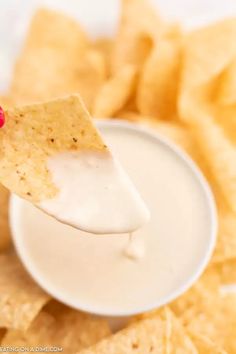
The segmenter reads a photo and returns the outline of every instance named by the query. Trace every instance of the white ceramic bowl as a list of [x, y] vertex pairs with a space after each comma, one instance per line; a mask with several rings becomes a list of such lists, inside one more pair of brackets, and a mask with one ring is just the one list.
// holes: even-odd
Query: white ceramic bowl
[[207, 265], [212, 254], [216, 240], [217, 226], [217, 220], [215, 204], [210, 187], [209, 186], [202, 174], [191, 159], [181, 150], [169, 141], [148, 128], [120, 121], [99, 121], [98, 128], [111, 127], [120, 127], [127, 129], [135, 130], [147, 135], [169, 148], [185, 165], [191, 172], [198, 184], [206, 202], [206, 209], [208, 212], [209, 234], [205, 241], [204, 254], [202, 254], [197, 266], [194, 270], [189, 278], [184, 280], [184, 283], [166, 296], [153, 303], [147, 304], [146, 303], [138, 308], [133, 309], [129, 311], [117, 312], [116, 310], [107, 312], [100, 308], [94, 308], [93, 304], [85, 304], [80, 302], [80, 298], [73, 301], [61, 295], [60, 291], [46, 281], [37, 269], [28, 256], [22, 241], [22, 235], [25, 231], [21, 229], [19, 220], [22, 204], [22, 200], [13, 195], [11, 198], [10, 209], [10, 222], [14, 243], [19, 256], [28, 271], [39, 285], [55, 298], [68, 305], [75, 308], [99, 315], [114, 316], [128, 316], [147, 311], [159, 307], [168, 303], [178, 297], [190, 287], [191, 287], [201, 274]]

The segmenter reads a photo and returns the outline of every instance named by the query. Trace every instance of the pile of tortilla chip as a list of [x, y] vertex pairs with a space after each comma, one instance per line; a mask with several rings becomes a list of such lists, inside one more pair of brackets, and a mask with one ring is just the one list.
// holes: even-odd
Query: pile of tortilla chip
[[93, 116], [97, 118], [125, 119], [131, 122], [148, 125], [181, 146], [195, 160], [210, 183], [217, 203], [219, 220], [218, 242], [208, 268], [192, 288], [169, 305], [132, 319], [126, 327], [118, 332], [112, 333], [106, 320], [76, 311], [56, 302], [35, 284], [25, 271], [11, 247], [11, 237], [8, 225], [8, 192], [0, 186], [0, 343], [3, 348], [22, 347], [28, 348], [40, 346], [63, 348], [63, 353], [104, 354], [154, 354], [197, 353], [204, 354], [225, 353], [236, 354], [236, 293], [230, 290], [236, 281], [236, 17], [223, 20], [189, 32], [176, 23], [171, 23], [160, 17], [146, 0], [122, 0], [121, 15], [116, 36], [112, 39], [108, 38], [91, 39], [74, 19], [48, 9], [39, 9], [34, 16], [21, 54], [16, 63], [9, 92], [0, 98], [0, 103], [4, 108], [47, 100], [68, 94], [79, 93]]

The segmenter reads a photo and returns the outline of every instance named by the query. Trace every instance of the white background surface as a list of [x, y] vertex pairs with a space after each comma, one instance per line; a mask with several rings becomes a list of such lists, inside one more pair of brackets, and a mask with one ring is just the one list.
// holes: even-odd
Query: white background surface
[[[0, 0], [0, 92], [4, 92], [8, 85], [10, 78], [12, 65], [19, 50], [26, 31], [29, 20], [34, 10], [40, 6], [47, 6], [65, 11], [78, 19], [89, 32], [92, 36], [107, 35], [112, 35], [115, 31], [117, 21], [119, 12], [119, 0], [38, 0]], [[188, 28], [194, 27], [219, 18], [236, 15], [236, 0], [151, 0], [154, 4], [164, 16], [170, 19], [178, 19]]]

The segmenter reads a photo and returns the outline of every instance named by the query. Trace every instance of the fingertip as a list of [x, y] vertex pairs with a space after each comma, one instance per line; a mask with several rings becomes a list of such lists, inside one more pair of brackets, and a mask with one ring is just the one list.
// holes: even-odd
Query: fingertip
[[0, 105], [0, 128], [2, 128], [4, 126], [5, 122], [5, 114], [3, 109]]

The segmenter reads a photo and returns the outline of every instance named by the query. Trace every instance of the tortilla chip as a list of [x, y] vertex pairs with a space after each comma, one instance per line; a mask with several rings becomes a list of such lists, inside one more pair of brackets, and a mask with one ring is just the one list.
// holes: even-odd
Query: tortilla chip
[[189, 141], [188, 147], [186, 150], [198, 166], [208, 182], [211, 188], [216, 204], [222, 215], [229, 214], [233, 212], [229, 209], [229, 205], [227, 200], [224, 196], [224, 191], [218, 181], [218, 176], [215, 175], [215, 171], [211, 167], [211, 162], [209, 163], [214, 155], [207, 154], [202, 145], [201, 134], [201, 121], [204, 120], [207, 122], [209, 120], [209, 116], [202, 112], [202, 114], [198, 115], [198, 119], [195, 118], [183, 126], [186, 131], [186, 135]]
[[9, 196], [9, 191], [4, 187], [0, 184], [0, 253], [5, 250], [10, 246], [11, 242], [11, 237], [9, 225], [8, 216], [8, 210], [9, 204], [8, 206]]
[[81, 54], [85, 52], [88, 46], [88, 40], [86, 35], [77, 23], [69, 17], [61, 13], [46, 9], [40, 9], [35, 13], [30, 26], [25, 45], [16, 66], [11, 89], [15, 102], [20, 103], [30, 102], [39, 100], [48, 99], [53, 96], [68, 93], [67, 89], [74, 88], [74, 81], [72, 77], [75, 73], [75, 67], [77, 67]]
[[162, 37], [166, 39], [173, 40], [177, 40], [178, 42], [180, 38], [183, 37], [184, 33], [184, 31], [181, 24], [177, 22], [166, 22], [168, 23], [164, 23], [163, 26]]
[[12, 99], [8, 96], [0, 96], [0, 106], [5, 109], [10, 107], [12, 103], [11, 100]]
[[37, 48], [38, 47], [42, 47], [46, 45], [53, 47], [61, 47], [68, 46], [64, 49], [68, 49], [77, 42], [77, 46], [81, 52], [88, 46], [88, 39], [87, 35], [77, 22], [72, 18], [68, 16], [62, 12], [56, 11], [46, 8], [41, 8], [36, 11], [33, 17], [30, 24], [29, 33], [26, 42], [26, 46]]
[[[182, 119], [188, 123], [191, 129], [202, 158], [198, 162], [202, 168], [203, 161], [203, 169], [206, 176], [210, 182], [218, 205], [221, 206], [229, 212], [235, 212], [235, 202], [236, 192], [234, 164], [232, 162], [235, 158], [235, 116], [233, 110], [220, 106], [217, 100], [217, 96], [222, 79], [222, 73], [232, 59], [236, 55], [234, 42], [233, 39], [236, 33], [236, 19], [226, 20], [199, 30], [195, 31], [187, 37], [185, 44], [185, 50], [183, 64], [182, 87], [179, 102], [179, 113]], [[227, 53], [222, 50], [222, 45], [229, 49]]]
[[[204, 337], [209, 339], [210, 343], [214, 343], [215, 347], [215, 350], [224, 350], [229, 353], [235, 353], [236, 343], [234, 330], [236, 325], [236, 294], [223, 296], [220, 291], [221, 282], [225, 281], [228, 282], [229, 278], [227, 274], [229, 267], [224, 268], [222, 263], [218, 269], [210, 268], [205, 272], [201, 278], [191, 289], [174, 301], [171, 305], [171, 307], [174, 312], [180, 319], [183, 325], [184, 325], [194, 342], [196, 336], [196, 338]], [[212, 351], [212, 353], [217, 352], [218, 351]], [[197, 347], [199, 344], [195, 343]]]
[[25, 347], [45, 347], [43, 346], [63, 348], [63, 353], [68, 354], [73, 354], [94, 344], [111, 334], [108, 324], [105, 320], [74, 310], [53, 301], [53, 309], [52, 309], [51, 303], [39, 314], [26, 332], [15, 330], [8, 330], [2, 342], [2, 346]]
[[177, 113], [177, 98], [179, 82], [181, 52], [180, 49], [180, 39], [176, 40], [170, 39], [164, 39], [159, 41], [146, 62], [142, 71], [138, 88], [137, 99], [137, 105], [141, 114], [155, 116], [159, 118], [159, 119], [170, 120], [176, 117]]
[[91, 112], [95, 99], [105, 81], [107, 74], [106, 62], [104, 56], [99, 51], [93, 50], [88, 50], [79, 60], [79, 64], [77, 67], [76, 72], [74, 77], [76, 81], [76, 87], [74, 92], [78, 92], [85, 103], [87, 108]]
[[195, 30], [187, 35], [184, 50], [183, 77], [183, 88], [189, 89], [203, 84], [209, 81], [223, 71], [225, 68], [236, 55], [236, 45], [235, 41], [236, 31], [236, 18], [226, 19], [199, 29]]
[[102, 55], [96, 51], [92, 50], [88, 50], [89, 40], [77, 22], [63, 14], [49, 10], [42, 9], [37, 11], [32, 20], [27, 39], [22, 53], [16, 65], [11, 88], [11, 93], [15, 104], [27, 104], [56, 98], [68, 94], [79, 92], [87, 104], [88, 108], [90, 108], [97, 91], [105, 78], [105, 64]]
[[163, 354], [165, 346], [164, 333], [164, 321], [160, 319], [148, 319], [130, 326], [130, 327], [120, 331], [112, 336], [102, 341], [96, 345], [86, 350], [83, 351], [79, 354], [109, 354], [113, 353], [126, 354], [131, 354], [133, 353], [140, 354], [152, 352]]
[[[214, 88], [214, 82], [209, 85], [206, 85], [203, 91], [201, 90], [201, 95], [195, 95], [194, 101], [189, 100], [185, 108], [189, 113], [188, 120], [185, 124], [191, 134], [192, 144], [195, 150], [192, 156], [195, 161], [199, 166], [210, 185], [217, 205], [219, 209], [223, 214], [232, 213], [232, 209], [229, 203], [223, 180], [225, 178], [221, 178], [221, 172], [218, 174], [217, 170], [224, 169], [223, 164], [220, 168], [220, 160], [217, 168], [215, 162], [218, 161], [217, 150], [218, 148], [222, 156], [221, 163], [228, 166], [229, 162], [223, 155], [227, 152], [222, 149], [221, 142], [217, 143], [217, 135], [214, 130], [218, 131], [223, 138], [227, 146], [232, 145], [225, 133], [224, 127], [217, 125], [214, 115], [214, 106], [211, 95]], [[222, 172], [229, 175], [226, 170]], [[213, 126], [213, 130], [209, 127]]]
[[188, 332], [194, 334], [196, 333], [203, 336], [207, 337], [217, 346], [223, 349], [229, 353], [236, 353], [236, 338], [235, 334], [236, 322], [236, 295], [228, 295], [220, 297], [216, 297], [216, 295], [212, 294], [209, 305], [208, 307], [204, 308], [204, 311], [201, 310], [192, 317], [187, 326]]
[[181, 81], [181, 93], [179, 99], [179, 114], [181, 118], [187, 121], [191, 120], [195, 110], [198, 110], [198, 105], [196, 101], [199, 94], [202, 95], [202, 89], [204, 92], [204, 85], [208, 84], [224, 71], [224, 70], [234, 58], [236, 55], [236, 45], [235, 41], [236, 31], [236, 18], [224, 20], [200, 29], [195, 30], [186, 36], [183, 53], [183, 66]]
[[213, 256], [212, 261], [213, 263], [222, 262], [236, 258], [236, 214], [235, 214], [231, 212], [224, 211], [220, 211], [219, 216], [219, 228], [217, 241], [215, 250]]
[[181, 323], [173, 313], [167, 306], [163, 311], [165, 312], [166, 326], [166, 353], [171, 354], [173, 354], [179, 351], [184, 354], [185, 353], [194, 353], [198, 353], [194, 344], [191, 340]]
[[205, 309], [211, 306], [211, 301], [213, 296], [219, 296], [219, 277], [214, 273], [209, 273], [205, 272], [199, 280], [186, 292], [170, 304], [170, 307], [176, 315], [180, 318], [183, 325], [187, 325], [195, 315], [205, 311]]
[[234, 58], [234, 59], [225, 70], [221, 78], [221, 84], [218, 93], [218, 102], [223, 105], [228, 105], [235, 104], [236, 102], [236, 58]]
[[189, 124], [200, 121], [203, 119], [209, 119], [209, 116], [215, 122], [220, 125], [224, 132], [227, 138], [234, 144], [236, 144], [236, 121], [235, 117], [236, 111], [236, 105], [234, 104], [225, 105], [220, 103], [218, 97], [222, 82], [222, 73], [206, 84], [202, 85], [194, 91], [191, 95], [189, 90], [186, 94], [186, 99], [188, 99], [182, 107], [185, 111], [185, 113], [188, 112], [188, 119], [185, 121]]
[[194, 333], [190, 333], [191, 338], [199, 353], [208, 354], [228, 354], [226, 351], [219, 347], [212, 341], [207, 337], [197, 333], [198, 332], [192, 332]]
[[227, 285], [236, 284], [236, 258], [232, 258], [232, 259], [225, 261], [219, 262], [221, 263], [212, 264], [207, 270], [206, 275], [218, 277], [219, 279], [219, 284], [222, 285]]
[[105, 61], [106, 71], [106, 77], [110, 77], [111, 73], [111, 56], [113, 48], [114, 43], [113, 39], [102, 37], [103, 38], [98, 38], [98, 39], [94, 41], [93, 46], [94, 49], [100, 53], [101, 53]]
[[82, 149], [87, 150], [108, 151], [92, 122], [89, 115], [86, 110], [79, 97], [80, 96], [72, 96], [42, 104], [38, 104], [10, 110], [6, 112], [6, 124], [0, 131], [0, 180], [8, 189], [22, 197], [34, 203], [51, 198], [57, 194], [57, 188], [52, 182], [50, 173], [47, 167], [47, 161], [48, 157], [60, 152], [70, 151], [77, 152]]
[[[117, 113], [115, 118], [123, 120], [126, 120], [132, 122], [141, 123], [145, 122], [145, 117], [136, 112], [131, 110], [131, 111], [125, 109], [123, 110], [122, 110]], [[150, 119], [155, 119], [151, 117]], [[148, 118], [149, 120], [149, 117]]]
[[196, 349], [181, 324], [171, 311], [167, 308], [164, 308], [153, 317], [138, 321], [135, 322], [127, 328], [108, 338], [102, 341], [96, 345], [86, 350], [81, 352], [81, 354], [104, 354], [117, 353], [122, 354], [135, 353], [139, 354], [150, 353], [159, 353], [161, 354], [166, 353], [173, 354], [179, 352], [183, 354], [197, 354]]
[[222, 128], [213, 121], [212, 117], [202, 116], [192, 124], [193, 133], [197, 141], [199, 147], [214, 177], [217, 184], [220, 189], [225, 202], [231, 211], [236, 212], [236, 164], [232, 162], [236, 160], [236, 151], [235, 147], [227, 138]]
[[112, 56], [112, 70], [113, 74], [120, 70], [128, 64], [134, 65], [138, 67], [142, 66], [149, 54], [152, 47], [153, 43], [159, 35], [160, 27], [162, 26], [162, 22], [149, 2], [145, 0], [122, 0], [121, 18], [118, 29], [118, 33], [114, 44], [114, 48]]
[[193, 343], [186, 332], [180, 321], [174, 314], [170, 308], [166, 306], [166, 307], [148, 312], [142, 314], [135, 317], [130, 321], [131, 325], [141, 320], [159, 317], [165, 321], [165, 353], [176, 353], [176, 349], [182, 350], [181, 353], [193, 353], [197, 353], [196, 349]]
[[0, 327], [12, 328], [22, 330], [26, 330], [42, 308], [49, 300], [49, 296], [35, 284], [33, 280], [28, 275], [16, 256], [11, 250], [10, 252], [0, 255]]
[[97, 96], [94, 104], [93, 115], [94, 117], [103, 118], [112, 117], [120, 110], [121, 110], [131, 97], [134, 92], [136, 86], [137, 78], [137, 70], [132, 66], [128, 65], [123, 68], [113, 77], [104, 84], [101, 89]]
[[221, 126], [225, 133], [228, 139], [236, 146], [236, 104], [228, 105], [220, 105], [215, 103], [215, 105], [212, 116], [213, 115], [217, 123]]

